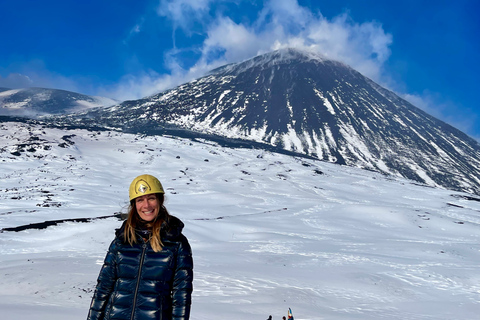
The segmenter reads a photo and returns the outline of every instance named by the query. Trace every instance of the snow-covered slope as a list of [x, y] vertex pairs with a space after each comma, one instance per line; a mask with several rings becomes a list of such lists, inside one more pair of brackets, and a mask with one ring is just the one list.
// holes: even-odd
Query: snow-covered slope
[[478, 196], [429, 187], [399, 178], [393, 179], [374, 172], [251, 149], [230, 149], [205, 141], [194, 141], [172, 137], [145, 136], [106, 131], [92, 132], [81, 130], [66, 131], [21, 123], [0, 122], [0, 228], [4, 229], [0, 236], [0, 307], [2, 320], [85, 319], [100, 266], [115, 229], [122, 223], [117, 218], [95, 219], [87, 223], [65, 222], [42, 229], [28, 229], [18, 232], [5, 230], [34, 223], [64, 219], [106, 217], [125, 210], [129, 182], [138, 174], [149, 173], [159, 176], [167, 192], [167, 209], [186, 223], [185, 233], [193, 246], [195, 273], [192, 319], [266, 319], [270, 314], [277, 320], [292, 308], [296, 320], [317, 319], [394, 319], [417, 320], [478, 319], [480, 284], [478, 271], [480, 266], [480, 200]]
[[55, 120], [62, 123], [121, 128], [133, 132], [151, 132], [161, 129], [181, 128], [223, 137], [244, 139], [308, 155], [323, 160], [416, 180], [431, 185], [480, 194], [480, 143], [449, 125], [429, 115], [345, 65], [308, 52], [289, 49], [272, 52], [241, 63], [224, 66], [199, 79], [153, 96], [78, 116]]
[[117, 101], [103, 97], [90, 96], [64, 90], [40, 88], [4, 89], [0, 88], [0, 115], [17, 116], [32, 118], [46, 115], [63, 114], [84, 111], [92, 108], [101, 107], [109, 107], [119, 102]]

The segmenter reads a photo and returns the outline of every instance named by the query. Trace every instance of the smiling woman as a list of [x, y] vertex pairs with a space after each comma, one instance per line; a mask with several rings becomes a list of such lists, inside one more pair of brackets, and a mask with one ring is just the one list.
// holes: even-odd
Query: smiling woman
[[138, 214], [140, 218], [144, 220], [149, 222], [153, 220], [157, 217], [159, 210], [159, 206], [158, 204], [159, 200], [155, 194], [149, 195], [141, 196], [135, 199], [135, 206]]
[[190, 313], [193, 273], [193, 263], [191, 249], [187, 239], [182, 233], [184, 225], [178, 218], [170, 215], [164, 205], [164, 190], [159, 180], [152, 175], [141, 175], [133, 180], [129, 188], [130, 207], [128, 217], [120, 229], [116, 231], [116, 236], [111, 244], [99, 275], [96, 289], [91, 303], [88, 320], [126, 319], [136, 319], [140, 320], [155, 319], [188, 320]]

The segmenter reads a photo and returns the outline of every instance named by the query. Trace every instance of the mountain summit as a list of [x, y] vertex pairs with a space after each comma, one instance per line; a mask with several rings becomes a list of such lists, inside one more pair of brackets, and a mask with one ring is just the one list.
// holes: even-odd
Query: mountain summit
[[118, 103], [118, 101], [102, 97], [90, 96], [74, 92], [64, 90], [32, 87], [33, 88], [14, 89], [0, 88], [0, 115], [15, 116], [34, 118], [47, 115], [58, 114], [65, 114], [82, 111], [92, 108], [107, 106], [111, 106]]
[[327, 161], [409, 178], [426, 184], [471, 192], [480, 193], [480, 144], [460, 131], [428, 114], [344, 64], [313, 53], [291, 49], [284, 49], [259, 56], [240, 63], [227, 65], [214, 70], [206, 76], [150, 97], [133, 101], [127, 101], [117, 106], [101, 110], [81, 118], [82, 123], [89, 121], [101, 125], [119, 127], [140, 132], [145, 129], [174, 127], [231, 138], [245, 139], [304, 154]]

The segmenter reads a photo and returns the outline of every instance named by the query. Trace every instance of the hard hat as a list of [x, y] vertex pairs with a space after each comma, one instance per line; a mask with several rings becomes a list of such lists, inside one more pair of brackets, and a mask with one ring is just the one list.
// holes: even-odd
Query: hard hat
[[144, 195], [160, 193], [163, 194], [165, 193], [163, 188], [159, 180], [155, 177], [151, 175], [145, 174], [139, 176], [134, 179], [130, 185], [129, 192], [129, 197], [130, 201], [136, 198]]

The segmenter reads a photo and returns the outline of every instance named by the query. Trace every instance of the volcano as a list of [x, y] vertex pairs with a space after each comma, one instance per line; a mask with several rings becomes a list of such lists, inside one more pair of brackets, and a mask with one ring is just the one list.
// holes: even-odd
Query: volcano
[[163, 132], [167, 129], [245, 141], [296, 153], [326, 161], [365, 169], [410, 179], [429, 185], [480, 194], [480, 146], [478, 142], [461, 131], [430, 115], [346, 65], [315, 53], [293, 49], [284, 49], [261, 55], [240, 63], [226, 65], [211, 71], [205, 76], [161, 93], [138, 100], [124, 102], [114, 107], [92, 111], [63, 118], [65, 123], [115, 128], [131, 132]]

